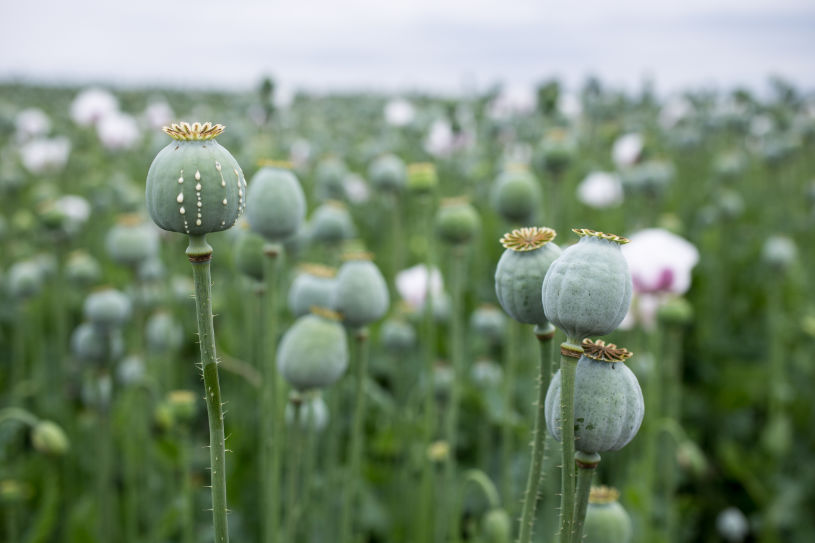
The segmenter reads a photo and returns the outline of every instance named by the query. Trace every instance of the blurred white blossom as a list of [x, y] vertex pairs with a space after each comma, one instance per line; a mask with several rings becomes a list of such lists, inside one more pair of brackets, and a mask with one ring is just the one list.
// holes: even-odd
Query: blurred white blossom
[[429, 289], [431, 294], [434, 299], [438, 299], [443, 294], [443, 284], [441, 274], [437, 268], [432, 268], [428, 273], [428, 267], [420, 264], [396, 273], [396, 288], [401, 298], [412, 308], [418, 311], [423, 307], [427, 294]]
[[353, 173], [345, 176], [343, 183], [345, 192], [351, 202], [355, 204], [360, 204], [369, 200], [370, 192], [368, 185], [364, 179], [358, 175]]
[[69, 140], [63, 137], [49, 139], [43, 138], [34, 139], [23, 144], [20, 148], [20, 155], [23, 166], [32, 174], [39, 174], [47, 172], [53, 172], [61, 170], [67, 162], [71, 146]]
[[618, 138], [614, 143], [612, 149], [612, 160], [618, 168], [623, 168], [628, 167], [637, 162], [641, 155], [644, 145], [644, 141], [641, 135], [637, 133], [628, 133]]
[[415, 110], [412, 104], [406, 100], [400, 98], [398, 99], [392, 99], [385, 105], [384, 112], [385, 119], [387, 123], [393, 126], [405, 126], [411, 123], [415, 117]]
[[16, 137], [18, 141], [26, 141], [38, 137], [44, 136], [51, 130], [51, 122], [48, 116], [41, 110], [37, 108], [28, 108], [21, 111], [16, 115], [15, 120]]
[[743, 541], [746, 537], [749, 531], [749, 523], [743, 512], [736, 507], [730, 506], [719, 513], [716, 519], [716, 526], [719, 533], [727, 542], [736, 543]]
[[675, 127], [678, 123], [687, 118], [693, 113], [693, 105], [684, 97], [679, 96], [669, 99], [662, 107], [659, 114], [659, 122], [663, 129], [669, 130]]
[[427, 135], [424, 145], [426, 151], [435, 156], [443, 156], [452, 153], [454, 142], [454, 135], [449, 122], [440, 119], [433, 122]]
[[99, 121], [97, 125], [97, 134], [103, 146], [110, 150], [117, 150], [128, 149], [132, 147], [139, 141], [140, 133], [136, 120], [130, 115], [117, 111], [108, 114]]
[[108, 91], [98, 88], [89, 88], [80, 92], [71, 104], [70, 113], [74, 122], [82, 126], [90, 126], [97, 123], [110, 114], [118, 111], [118, 100]]
[[536, 98], [534, 90], [529, 87], [514, 87], [510, 88], [504, 88], [489, 104], [487, 110], [487, 116], [495, 120], [504, 120], [516, 116], [529, 114], [534, 112], [536, 104]]
[[616, 174], [599, 171], [595, 171], [587, 175], [577, 188], [577, 197], [583, 204], [597, 209], [601, 209], [616, 206], [622, 203], [623, 199], [623, 188], [621, 180]]
[[91, 209], [88, 201], [82, 197], [74, 195], [66, 195], [61, 197], [54, 202], [55, 207], [70, 221], [76, 224], [82, 224], [89, 218]]
[[310, 142], [305, 139], [301, 138], [294, 141], [289, 148], [289, 157], [295, 169], [300, 168], [306, 165], [312, 154], [312, 147]]
[[170, 124], [172, 122], [174, 115], [172, 108], [164, 101], [153, 101], [145, 108], [144, 117], [151, 128], [155, 129], [159, 129]]

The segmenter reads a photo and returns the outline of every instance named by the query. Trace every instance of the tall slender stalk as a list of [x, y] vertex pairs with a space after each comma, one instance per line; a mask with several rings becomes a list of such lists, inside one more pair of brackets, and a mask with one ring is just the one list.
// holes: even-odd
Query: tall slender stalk
[[575, 452], [574, 431], [574, 390], [575, 376], [578, 359], [583, 351], [579, 341], [568, 337], [566, 342], [561, 345], [561, 414], [562, 476], [560, 522], [560, 535], [562, 543], [569, 542], [574, 531], [575, 479], [575, 467], [574, 456]]
[[278, 291], [279, 263], [282, 247], [278, 244], [269, 243], [264, 246], [264, 257], [263, 271], [265, 284], [265, 303], [262, 308], [263, 340], [261, 359], [261, 369], [263, 377], [263, 386], [261, 394], [261, 451], [263, 507], [263, 541], [267, 543], [276, 543], [280, 529], [280, 482], [282, 439], [282, 410], [280, 399], [280, 386], [276, 362], [277, 337], [278, 333]]
[[500, 463], [501, 468], [500, 479], [501, 494], [506, 504], [510, 503], [513, 499], [512, 484], [511, 456], [513, 441], [513, 426], [511, 418], [512, 413], [517, 369], [520, 323], [510, 319], [508, 326], [508, 335], [504, 353], [504, 368], [502, 384], [503, 408], [503, 414], [501, 428]]
[[349, 446], [349, 459], [350, 467], [348, 480], [346, 484], [341, 517], [340, 542], [345, 543], [353, 540], [351, 533], [351, 512], [354, 505], [359, 499], [361, 492], [361, 465], [364, 442], [363, 424], [366, 400], [366, 383], [365, 379], [367, 371], [368, 353], [367, 343], [368, 335], [368, 329], [363, 327], [354, 331], [354, 338], [356, 345], [355, 353], [354, 384], [354, 408]]
[[212, 247], [205, 241], [205, 235], [196, 236], [190, 235], [186, 253], [192, 265], [195, 288], [195, 296], [198, 331], [210, 436], [211, 488], [215, 543], [228, 543], [228, 537], [226, 487], [224, 423], [216, 353], [212, 310], [210, 262], [212, 255]]
[[595, 470], [601, 459], [600, 455], [596, 453], [589, 453], [577, 451], [574, 457], [577, 468], [577, 488], [575, 514], [574, 534], [572, 540], [573, 543], [578, 543], [582, 540], [582, 535], [587, 509], [592, 480]]
[[518, 541], [520, 543], [530, 543], [533, 531], [539, 487], [543, 477], [542, 472], [543, 462], [545, 454], [546, 424], [544, 412], [545, 400], [551, 375], [551, 345], [556, 329], [548, 322], [547, 326], [535, 326], [535, 334], [539, 342], [540, 350], [540, 370], [538, 380], [538, 392], [535, 421], [533, 433], [532, 456], [523, 502]]
[[466, 262], [463, 246], [453, 248], [450, 285], [452, 304], [450, 348], [453, 376], [450, 388], [450, 398], [445, 421], [445, 436], [449, 449], [445, 464], [445, 477], [448, 502], [449, 538], [452, 543], [458, 541], [460, 536], [460, 499], [456, 482], [456, 457], [458, 420], [461, 392], [461, 381], [464, 377], [463, 328], [463, 268]]
[[301, 426], [301, 418], [303, 398], [298, 395], [292, 397], [290, 401], [293, 407], [293, 414], [289, 440], [291, 446], [290, 455], [290, 465], [288, 471], [288, 485], [286, 511], [286, 528], [287, 540], [292, 543], [298, 542], [297, 533], [297, 519], [300, 509], [298, 506], [298, 491], [299, 481], [300, 459], [303, 453], [302, 440], [303, 432]]

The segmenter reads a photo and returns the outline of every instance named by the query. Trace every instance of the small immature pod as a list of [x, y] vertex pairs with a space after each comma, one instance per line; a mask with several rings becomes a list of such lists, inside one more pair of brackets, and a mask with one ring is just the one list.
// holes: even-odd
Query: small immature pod
[[480, 219], [477, 212], [466, 198], [451, 198], [442, 201], [436, 219], [437, 230], [441, 240], [449, 244], [458, 245], [468, 243], [475, 236], [480, 224]]
[[[631, 356], [630, 352], [613, 344], [606, 345], [601, 339], [595, 342], [586, 339], [583, 343], [584, 353], [579, 360], [576, 368], [574, 389], [575, 450], [592, 453], [621, 449], [635, 437], [641, 425], [644, 415], [644, 403], [642, 391], [634, 373], [623, 362]], [[559, 441], [561, 437], [560, 408], [561, 400], [561, 374], [559, 370], [552, 379], [545, 400], [545, 417], [550, 433]]]
[[120, 358], [124, 351], [124, 343], [120, 330], [114, 330], [109, 334], [90, 323], [82, 323], [74, 331], [71, 338], [71, 348], [74, 355], [79, 361], [104, 362]]
[[545, 227], [528, 227], [514, 230], [502, 237], [500, 241], [506, 249], [499, 260], [495, 274], [495, 286], [497, 299], [506, 313], [514, 319], [522, 323], [540, 325], [547, 322], [540, 293], [543, 282], [548, 270], [561, 254], [561, 249], [551, 241], [557, 236], [553, 229]]
[[69, 253], [65, 266], [65, 274], [68, 280], [75, 285], [84, 287], [96, 283], [99, 279], [101, 275], [101, 270], [98, 261], [85, 251], [80, 250]]
[[31, 442], [35, 449], [45, 454], [57, 456], [61, 456], [67, 452], [70, 446], [69, 440], [63, 429], [59, 425], [54, 422], [46, 420], [41, 420], [33, 428], [31, 434]]
[[252, 231], [241, 229], [234, 244], [234, 253], [235, 265], [239, 272], [248, 277], [257, 281], [263, 281], [264, 247], [266, 242], [262, 236]]
[[225, 230], [233, 226], [245, 209], [246, 201], [246, 183], [241, 169], [234, 157], [213, 138], [225, 130], [222, 125], [207, 123], [195, 123], [191, 125], [183, 122], [163, 129], [175, 140], [158, 153], [147, 174], [146, 193], [146, 205], [152, 219], [161, 229], [191, 235], [200, 235]]
[[278, 370], [287, 382], [298, 391], [303, 391], [327, 387], [336, 381], [347, 370], [349, 355], [345, 331], [339, 320], [339, 315], [328, 310], [315, 308], [313, 313], [299, 318], [286, 333], [280, 342], [277, 355]]
[[310, 232], [312, 240], [324, 243], [336, 243], [354, 237], [356, 231], [351, 217], [345, 205], [341, 202], [332, 200], [323, 204], [313, 212], [310, 222]]
[[410, 191], [415, 194], [427, 194], [433, 191], [436, 187], [438, 183], [438, 179], [435, 167], [432, 163], [413, 163], [408, 166], [407, 171], [407, 186]]
[[312, 307], [321, 307], [334, 310], [334, 294], [336, 282], [335, 278], [336, 270], [332, 268], [315, 264], [304, 264], [299, 267], [299, 272], [292, 283], [288, 293], [288, 308], [295, 317], [300, 317], [309, 313]]
[[503, 509], [499, 507], [495, 507], [487, 512], [484, 517], [482, 527], [483, 537], [482, 541], [486, 543], [510, 543], [512, 536], [512, 521], [508, 513]]
[[183, 341], [183, 329], [180, 323], [168, 312], [163, 311], [153, 314], [147, 321], [145, 327], [145, 337], [147, 349], [150, 353], [159, 354], [163, 354], [172, 352], [180, 348]]
[[491, 200], [492, 206], [498, 214], [508, 222], [526, 222], [533, 220], [541, 204], [541, 192], [538, 182], [525, 167], [514, 166], [509, 168], [496, 179], [491, 191]]
[[387, 351], [395, 354], [404, 353], [412, 348], [416, 345], [416, 333], [413, 327], [405, 319], [396, 317], [398, 318], [390, 318], [383, 323], [380, 332], [380, 340], [383, 346]]
[[86, 299], [84, 305], [84, 315], [93, 325], [105, 329], [116, 328], [121, 326], [130, 318], [131, 312], [131, 303], [129, 298], [124, 294], [116, 289], [107, 288], [91, 293]]
[[334, 307], [342, 316], [344, 323], [353, 328], [359, 328], [367, 325], [383, 317], [387, 311], [389, 304], [389, 295], [386, 281], [377, 266], [372, 262], [370, 253], [352, 253], [345, 256], [345, 261], [338, 271], [335, 287], [334, 298]]
[[633, 292], [632, 278], [626, 261], [619, 246], [628, 242], [627, 238], [586, 229], [573, 229], [581, 238], [578, 243], [565, 249], [559, 258], [550, 266], [542, 285], [542, 302], [545, 315], [548, 320], [566, 333], [567, 337], [578, 343], [590, 335], [605, 335], [616, 329], [627, 313]]
[[[313, 430], [319, 433], [323, 431], [327, 426], [329, 422], [329, 416], [328, 406], [320, 393], [311, 393], [302, 398], [303, 403], [299, 417], [299, 423], [302, 429], [307, 430]], [[285, 416], [286, 423], [291, 426], [294, 422], [294, 409], [292, 403], [286, 403]]]
[[628, 514], [618, 501], [619, 493], [616, 489], [601, 486], [591, 488], [584, 527], [583, 543], [630, 543], [632, 536], [632, 523]]
[[398, 192], [404, 189], [406, 184], [407, 172], [405, 164], [400, 158], [392, 154], [386, 154], [381, 156], [371, 163], [368, 173], [369, 178], [372, 184], [378, 189], [385, 192]]
[[31, 260], [14, 263], [9, 269], [6, 279], [8, 291], [12, 298], [17, 299], [26, 299], [37, 295], [41, 290], [43, 285], [44, 275], [41, 267], [38, 262]]
[[269, 241], [278, 242], [288, 238], [295, 234], [302, 224], [306, 213], [306, 200], [299, 181], [295, 175], [288, 169], [276, 166], [263, 166], [253, 177], [248, 188], [247, 220], [252, 230], [261, 235]]
[[475, 309], [470, 318], [470, 327], [475, 335], [486, 338], [485, 339], [492, 344], [500, 344], [503, 340], [506, 327], [506, 318], [497, 307], [491, 304], [484, 304]]
[[315, 195], [319, 201], [332, 200], [345, 200], [346, 194], [344, 180], [348, 172], [348, 169], [344, 162], [337, 157], [329, 156], [320, 161], [315, 172]]
[[135, 267], [157, 254], [159, 249], [158, 233], [154, 226], [143, 221], [138, 215], [129, 214], [121, 217], [108, 233], [105, 240], [105, 247], [112, 260], [124, 266]]

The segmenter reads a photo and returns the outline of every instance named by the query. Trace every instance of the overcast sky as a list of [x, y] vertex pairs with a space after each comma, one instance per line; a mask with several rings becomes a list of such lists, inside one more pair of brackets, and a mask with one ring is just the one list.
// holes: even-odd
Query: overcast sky
[[136, 0], [128, 3], [111, 0], [0, 0], [2, 19], [0, 34], [0, 79], [20, 77], [49, 82], [95, 82], [125, 84], [172, 84], [242, 88], [256, 84], [262, 74], [273, 74], [284, 86], [316, 89], [409, 89], [460, 90], [465, 83], [482, 88], [497, 80], [518, 87], [555, 76], [574, 86], [593, 73], [610, 83], [634, 88], [649, 75], [661, 92], [687, 86], [747, 84], [759, 89], [769, 74], [780, 75], [810, 89], [815, 87], [815, 3], [811, 0], [587, 0], [568, 2], [521, 0], [348, 0], [225, 1], [221, 0]]

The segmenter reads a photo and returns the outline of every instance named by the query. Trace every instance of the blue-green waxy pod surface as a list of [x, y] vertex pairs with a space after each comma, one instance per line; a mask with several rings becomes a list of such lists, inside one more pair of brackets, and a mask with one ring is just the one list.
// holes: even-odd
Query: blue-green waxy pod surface
[[458, 198], [454, 198], [446, 201], [443, 201], [436, 217], [436, 225], [438, 233], [442, 241], [452, 244], [463, 244], [469, 242], [475, 235], [480, 225], [480, 218], [477, 211], [470, 203], [463, 199]]
[[302, 224], [306, 213], [306, 200], [299, 181], [291, 171], [281, 168], [267, 166], [260, 169], [253, 177], [249, 183], [247, 201], [247, 220], [252, 230], [271, 241], [281, 241], [295, 234]]
[[131, 302], [127, 295], [115, 289], [104, 289], [90, 294], [86, 299], [83, 308], [85, 316], [91, 323], [102, 328], [117, 327], [122, 325], [130, 318], [131, 312]]
[[406, 186], [407, 170], [405, 163], [398, 157], [392, 154], [387, 154], [381, 156], [371, 163], [368, 173], [369, 178], [373, 186], [380, 190], [395, 192], [402, 190]]
[[[151, 165], [147, 175], [146, 196], [146, 205], [151, 218], [161, 229], [192, 235], [200, 235], [225, 230], [233, 226], [246, 207], [246, 182], [239, 164], [226, 149], [209, 136], [209, 139], [177, 139], [160, 151]], [[176, 137], [196, 137], [184, 135], [169, 129], [165, 131]]]
[[577, 244], [567, 248], [548, 270], [542, 285], [542, 301], [545, 315], [548, 320], [566, 333], [567, 337], [578, 343], [587, 337], [608, 334], [617, 328], [627, 313], [633, 292], [631, 275], [626, 261], [620, 250], [620, 243], [628, 242], [624, 238], [583, 229], [578, 232], [583, 236]]
[[138, 222], [137, 217], [126, 217], [118, 224], [113, 226], [106, 236], [105, 241], [105, 247], [108, 254], [115, 262], [128, 266], [135, 266], [158, 254], [159, 244], [158, 231], [151, 223]]
[[249, 230], [240, 230], [234, 245], [234, 258], [236, 267], [238, 271], [248, 277], [257, 281], [263, 281], [264, 251], [264, 246], [267, 244], [263, 237]]
[[342, 316], [344, 322], [349, 326], [355, 328], [365, 326], [383, 317], [387, 311], [389, 304], [389, 295], [386, 281], [377, 266], [369, 260], [357, 259], [346, 261], [341, 267], [337, 275], [334, 297], [334, 307]]
[[334, 295], [336, 282], [333, 269], [329, 268], [313, 266], [307, 266], [296, 276], [289, 290], [287, 300], [289, 309], [293, 315], [297, 317], [308, 314], [312, 307], [320, 307], [334, 310]]
[[527, 170], [508, 170], [500, 175], [496, 180], [491, 191], [491, 203], [496, 212], [507, 221], [516, 222], [527, 221], [533, 219], [541, 204], [541, 191], [537, 181]]
[[[585, 518], [583, 543], [631, 543], [633, 533], [631, 517], [616, 499], [617, 495], [616, 491], [602, 487], [593, 487]], [[601, 499], [595, 498], [596, 493]]]
[[[546, 228], [521, 228], [508, 234], [501, 239], [506, 248], [498, 263], [495, 274], [495, 286], [497, 299], [504, 310], [510, 317], [522, 323], [539, 325], [547, 322], [540, 293], [547, 271], [561, 254], [561, 249], [549, 240], [554, 238], [554, 231]], [[522, 249], [511, 246], [516, 239]]]
[[[594, 360], [583, 355], [578, 362], [575, 375], [574, 409], [575, 443], [576, 450], [592, 453], [621, 449], [635, 437], [643, 420], [644, 406], [642, 391], [635, 375], [621, 360], [611, 362]], [[561, 392], [561, 374], [559, 370], [553, 378], [547, 393], [545, 403], [545, 417], [550, 433], [559, 441], [561, 436], [560, 414]]]
[[351, 238], [355, 235], [356, 229], [350, 214], [343, 203], [336, 201], [330, 201], [323, 204], [314, 211], [311, 217], [310, 224], [310, 236], [312, 240], [324, 243], [334, 243]]
[[290, 385], [300, 391], [327, 387], [336, 381], [347, 369], [349, 356], [345, 330], [338, 321], [314, 314], [309, 314], [298, 319], [286, 333], [279, 344], [277, 355], [278, 370]]

